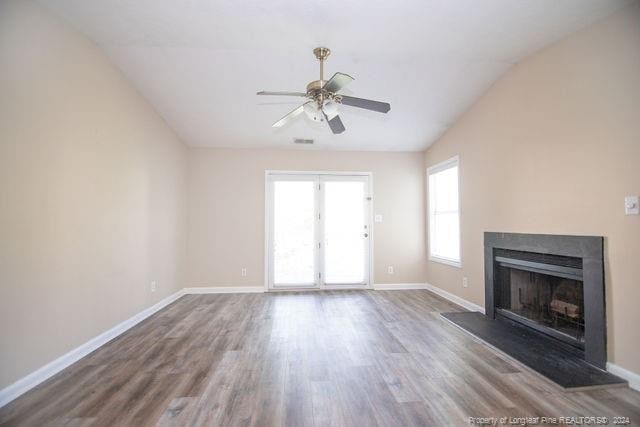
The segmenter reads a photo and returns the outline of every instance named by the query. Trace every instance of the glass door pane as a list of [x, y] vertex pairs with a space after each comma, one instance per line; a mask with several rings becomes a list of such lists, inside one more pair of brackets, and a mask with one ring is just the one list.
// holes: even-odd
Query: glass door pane
[[316, 181], [275, 180], [273, 184], [273, 278], [274, 286], [311, 286], [315, 285], [316, 229]]
[[366, 202], [367, 191], [365, 178], [346, 179], [338, 182], [336, 178], [331, 178], [323, 181], [324, 207], [323, 237], [324, 279], [325, 284], [365, 284], [366, 280], [368, 237], [369, 230], [365, 226], [367, 225]]

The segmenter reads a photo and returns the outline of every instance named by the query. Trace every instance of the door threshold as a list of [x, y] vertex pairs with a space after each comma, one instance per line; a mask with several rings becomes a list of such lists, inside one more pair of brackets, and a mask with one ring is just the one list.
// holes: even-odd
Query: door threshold
[[335, 285], [337, 286], [315, 287], [306, 287], [298, 288], [294, 287], [278, 288], [271, 288], [267, 289], [267, 292], [294, 292], [317, 291], [323, 291], [346, 290], [371, 290], [375, 289], [372, 286], [364, 285], [357, 286], [353, 285]]

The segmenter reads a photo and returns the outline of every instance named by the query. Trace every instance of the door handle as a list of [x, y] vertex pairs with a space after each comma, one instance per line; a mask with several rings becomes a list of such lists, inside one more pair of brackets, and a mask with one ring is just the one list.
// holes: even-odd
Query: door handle
[[368, 233], [364, 233], [364, 236], [365, 238], [368, 237]]

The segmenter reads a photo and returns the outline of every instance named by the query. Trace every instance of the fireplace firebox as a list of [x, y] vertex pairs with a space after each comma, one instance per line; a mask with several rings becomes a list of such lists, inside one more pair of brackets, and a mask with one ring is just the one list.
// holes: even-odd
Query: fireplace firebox
[[586, 361], [604, 370], [606, 363], [606, 337], [603, 260], [603, 237], [543, 235], [508, 233], [485, 233], [485, 285], [486, 312], [489, 317], [526, 326], [563, 342], [582, 352]]
[[496, 316], [502, 316], [517, 321], [584, 350], [584, 298], [582, 276], [582, 259], [500, 249], [495, 249], [494, 256], [496, 267], [496, 291], [495, 306]]

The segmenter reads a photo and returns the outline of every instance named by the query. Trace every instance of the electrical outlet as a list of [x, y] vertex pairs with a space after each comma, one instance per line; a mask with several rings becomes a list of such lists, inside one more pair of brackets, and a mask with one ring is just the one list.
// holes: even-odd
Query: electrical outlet
[[636, 215], [640, 214], [640, 198], [637, 196], [629, 196], [625, 197], [625, 214], [628, 215]]
[[392, 266], [388, 266], [388, 274], [394, 274], [394, 267]]
[[150, 284], [150, 291], [152, 292], [156, 292], [157, 288], [157, 281], [152, 281]]
[[247, 275], [247, 270], [246, 268], [242, 268], [241, 271], [241, 275], [242, 277], [246, 277]]
[[465, 288], [469, 287], [468, 286], [468, 279], [467, 277], [463, 277], [462, 282], [462, 286]]

